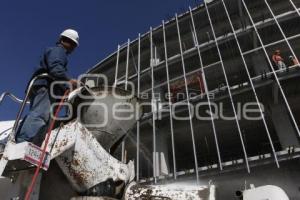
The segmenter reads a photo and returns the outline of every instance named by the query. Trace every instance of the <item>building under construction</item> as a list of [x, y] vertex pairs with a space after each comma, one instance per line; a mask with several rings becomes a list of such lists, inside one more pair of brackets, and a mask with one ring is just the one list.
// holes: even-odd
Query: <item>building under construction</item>
[[[138, 34], [137, 38], [117, 47], [116, 51], [90, 69], [84, 79], [88, 93], [97, 94], [104, 93], [100, 88], [109, 84], [110, 90], [117, 88], [119, 94], [132, 93], [135, 97], [116, 101], [110, 94], [100, 102], [110, 106], [114, 102], [129, 103], [133, 105], [139, 102], [143, 111], [135, 121], [122, 122], [112, 118], [106, 127], [95, 129], [82, 125], [76, 120], [68, 123], [50, 138], [47, 153], [57, 161], [50, 165], [49, 171], [40, 176], [31, 199], [69, 199], [73, 196], [82, 196], [73, 199], [78, 200], [85, 196], [104, 196], [111, 185], [106, 180], [129, 182], [134, 179], [139, 186], [132, 185], [123, 189], [123, 199], [192, 199], [219, 200], [238, 199], [251, 200], [266, 199], [275, 200], [300, 199], [300, 151], [299, 140], [300, 108], [299, 104], [300, 96], [300, 67], [298, 59], [300, 55], [300, 0], [206, 0], [200, 5], [180, 14], [143, 34]], [[15, 200], [32, 176], [32, 167], [15, 160], [22, 160], [23, 153], [20, 157], [12, 155], [17, 144], [9, 143], [0, 162], [0, 172], [13, 183]], [[83, 122], [99, 123], [103, 110], [90, 104], [83, 114]], [[196, 186], [199, 190], [193, 194], [186, 192], [173, 193], [171, 189], [177, 186], [182, 189]], [[42, 164], [43, 155], [39, 162], [41, 168], [48, 169], [50, 161]], [[1, 194], [8, 190], [3, 187], [0, 191]], [[107, 76], [107, 82], [103, 81], [103, 75]], [[166, 186], [165, 190], [159, 188]]]
[[[208, 2], [179, 15], [168, 21], [162, 21], [161, 25], [144, 34], [139, 34], [137, 38], [119, 46], [117, 50], [90, 70], [90, 74], [106, 74], [109, 84], [134, 90], [136, 95], [146, 102], [143, 117], [132, 130], [126, 139], [122, 155], [120, 147], [118, 156], [128, 160], [133, 159], [136, 164], [136, 179], [141, 182], [164, 183], [193, 181], [207, 184], [211, 181], [217, 185], [221, 199], [231, 199], [235, 192], [247, 188], [252, 184], [256, 186], [265, 185], [276, 185], [284, 189], [291, 199], [299, 199], [299, 135], [300, 112], [299, 101], [300, 94], [299, 81], [300, 70], [298, 60], [300, 52], [300, 30], [298, 26], [300, 19], [299, 7], [300, 1], [296, 0], [217, 0]], [[271, 58], [276, 50], [280, 50], [286, 67], [279, 69]], [[239, 113], [249, 104], [249, 109], [257, 110], [250, 118]], [[212, 112], [218, 115], [212, 117], [208, 112]], [[206, 118], [201, 120], [195, 113]]]

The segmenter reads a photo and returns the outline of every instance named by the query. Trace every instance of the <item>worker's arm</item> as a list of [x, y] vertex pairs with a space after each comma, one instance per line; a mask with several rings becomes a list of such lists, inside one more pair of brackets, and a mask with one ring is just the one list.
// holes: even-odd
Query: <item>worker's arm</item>
[[67, 60], [67, 55], [64, 49], [60, 47], [55, 47], [48, 51], [46, 58], [48, 69], [49, 74], [56, 80], [60, 80], [69, 81], [70, 79], [67, 75], [67, 70], [66, 66], [68, 61]]

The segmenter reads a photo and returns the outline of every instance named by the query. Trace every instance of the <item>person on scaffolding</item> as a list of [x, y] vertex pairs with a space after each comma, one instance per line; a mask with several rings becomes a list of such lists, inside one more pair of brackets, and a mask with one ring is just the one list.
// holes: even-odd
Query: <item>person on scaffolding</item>
[[[25, 141], [32, 142], [37, 145], [41, 145], [47, 130], [48, 124], [50, 120], [50, 114], [51, 106], [57, 99], [55, 100], [52, 93], [50, 96], [50, 85], [56, 81], [69, 81], [70, 84], [74, 85], [78, 84], [76, 80], [68, 78], [67, 73], [67, 65], [68, 61], [67, 57], [79, 45], [79, 36], [77, 31], [71, 29], [67, 29], [61, 33], [58, 41], [56, 46], [47, 48], [41, 58], [40, 65], [35, 71], [32, 76], [31, 80], [35, 77], [43, 73], [47, 73], [52, 77], [52, 81], [48, 78], [42, 78], [35, 81], [31, 90], [29, 98], [30, 102], [30, 109], [27, 115], [20, 124], [16, 132], [16, 137], [15, 139], [18, 144]], [[64, 93], [68, 88], [67, 84], [56, 84], [52, 92], [57, 96], [63, 96]]]
[[279, 70], [286, 68], [286, 64], [284, 63], [284, 59], [282, 58], [280, 50], [277, 49], [272, 56], [272, 59], [274, 63], [275, 63]]
[[290, 57], [289, 55], [290, 63], [291, 61], [291, 66], [295, 66], [300, 64], [299, 63], [298, 59], [291, 55]]

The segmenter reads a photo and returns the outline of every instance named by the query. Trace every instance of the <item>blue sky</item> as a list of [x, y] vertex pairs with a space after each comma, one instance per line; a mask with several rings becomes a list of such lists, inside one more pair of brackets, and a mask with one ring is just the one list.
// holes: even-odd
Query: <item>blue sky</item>
[[[46, 47], [54, 45], [60, 32], [67, 28], [72, 28], [78, 30], [80, 37], [80, 47], [70, 56], [68, 68], [70, 76], [76, 77], [85, 72], [116, 49], [118, 44], [123, 44], [128, 38], [133, 39], [137, 37], [138, 33], [143, 33], [148, 31], [150, 26], [154, 27], [160, 24], [162, 20], [174, 16], [176, 12], [181, 13], [187, 10], [189, 6], [193, 7], [201, 2], [201, 0], [112, 0], [109, 1], [99, 0], [73, 1], [75, 0], [50, 0], [52, 1], [30, 0], [25, 1], [19, 0], [0, 0], [0, 7], [0, 93], [7, 91], [11, 92], [19, 97], [23, 97], [26, 84], [32, 73], [34, 67], [38, 66], [40, 55]], [[14, 119], [19, 105], [6, 99], [0, 107], [0, 120]]]

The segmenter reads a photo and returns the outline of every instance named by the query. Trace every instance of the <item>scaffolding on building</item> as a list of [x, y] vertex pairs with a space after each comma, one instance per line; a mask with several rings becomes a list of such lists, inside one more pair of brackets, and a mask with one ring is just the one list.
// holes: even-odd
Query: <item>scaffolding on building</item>
[[[300, 66], [298, 60], [300, 53], [300, 32], [297, 26], [300, 22], [299, 1], [293, 0], [216, 0], [211, 2], [205, 1], [201, 5], [173, 18], [157, 27], [144, 34], [139, 34], [137, 39], [128, 41], [123, 45], [118, 45], [117, 51], [88, 71], [93, 74], [102, 73], [107, 75], [110, 84], [134, 91], [138, 97], [149, 103], [145, 105], [145, 114], [123, 144], [119, 154], [125, 160], [124, 155], [136, 161], [136, 176], [138, 181], [143, 182], [152, 181], [156, 183], [162, 179], [176, 180], [180, 176], [193, 174], [198, 183], [202, 172], [213, 171], [218, 172], [244, 168], [248, 174], [252, 172], [252, 168], [258, 165], [274, 163], [277, 169], [281, 167], [281, 163], [287, 159], [299, 157], [299, 107], [296, 103], [300, 93], [297, 84]], [[249, 120], [240, 115], [239, 106], [250, 102], [257, 111], [258, 120]], [[276, 49], [280, 49], [285, 60], [286, 68], [280, 69], [271, 61], [272, 54]], [[215, 103], [222, 106], [225, 115], [232, 115], [230, 120], [219, 119], [213, 114], [216, 110]], [[198, 120], [192, 109], [199, 103], [204, 106], [198, 109], [207, 120]], [[185, 120], [176, 120], [173, 114], [185, 116]], [[180, 92], [184, 93], [183, 98], [171, 97]], [[128, 82], [133, 83], [134, 88], [128, 87]], [[289, 56], [295, 58], [293, 62], [289, 61]], [[199, 85], [194, 87], [198, 80]]]

